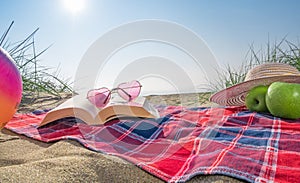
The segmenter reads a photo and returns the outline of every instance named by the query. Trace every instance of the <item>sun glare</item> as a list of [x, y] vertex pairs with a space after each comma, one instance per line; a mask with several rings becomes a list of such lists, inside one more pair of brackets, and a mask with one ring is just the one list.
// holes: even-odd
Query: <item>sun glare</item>
[[77, 14], [84, 9], [85, 4], [85, 0], [63, 0], [65, 8], [73, 14]]

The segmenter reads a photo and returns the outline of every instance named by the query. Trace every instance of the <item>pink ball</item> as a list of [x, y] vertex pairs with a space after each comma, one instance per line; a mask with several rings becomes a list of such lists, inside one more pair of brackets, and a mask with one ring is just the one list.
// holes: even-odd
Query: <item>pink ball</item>
[[22, 98], [22, 78], [18, 70], [11, 57], [5, 50], [0, 47], [0, 129], [5, 126], [5, 125], [13, 116], [15, 114], [20, 103]]

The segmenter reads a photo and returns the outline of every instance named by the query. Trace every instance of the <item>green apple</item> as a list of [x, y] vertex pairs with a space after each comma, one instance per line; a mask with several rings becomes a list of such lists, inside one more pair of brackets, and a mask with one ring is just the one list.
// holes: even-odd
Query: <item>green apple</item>
[[262, 85], [252, 88], [249, 92], [248, 92], [245, 98], [245, 102], [246, 106], [250, 111], [263, 112], [268, 112], [268, 109], [266, 105], [265, 97], [267, 93], [268, 89], [268, 86]]
[[269, 87], [266, 97], [266, 103], [269, 110], [272, 115], [279, 117], [290, 119], [296, 119], [300, 118], [300, 84], [293, 83], [277, 82], [273, 82]]

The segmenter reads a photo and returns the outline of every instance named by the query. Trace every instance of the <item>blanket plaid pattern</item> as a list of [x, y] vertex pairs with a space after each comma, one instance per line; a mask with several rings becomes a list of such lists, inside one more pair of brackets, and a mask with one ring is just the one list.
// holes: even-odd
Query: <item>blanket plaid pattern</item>
[[52, 142], [63, 139], [71, 139], [79, 141], [82, 145], [92, 150], [121, 157], [167, 182], [184, 182], [196, 175], [205, 174], [220, 174], [234, 177], [251, 182], [298, 182], [300, 175], [300, 120], [285, 120], [268, 115], [248, 111], [242, 107], [206, 108], [189, 108], [169, 106], [158, 108], [162, 117], [158, 119], [130, 119], [114, 120], [105, 125], [90, 126], [74, 118], [66, 118], [51, 123], [41, 128], [36, 128], [45, 114], [18, 114], [7, 124], [6, 128], [20, 134], [45, 142]]

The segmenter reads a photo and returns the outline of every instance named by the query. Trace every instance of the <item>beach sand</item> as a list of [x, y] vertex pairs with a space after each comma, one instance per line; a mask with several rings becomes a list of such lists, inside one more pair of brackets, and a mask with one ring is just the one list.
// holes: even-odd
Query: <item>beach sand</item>
[[[120, 158], [92, 151], [85, 148], [76, 141], [68, 140], [63, 140], [52, 143], [45, 143], [20, 135], [14, 133], [4, 128], [0, 133], [0, 182], [42, 182], [46, 183], [51, 182], [111, 182], [111, 183], [118, 182], [122, 183], [127, 182], [164, 182], [132, 164]], [[206, 102], [210, 94], [187, 94], [183, 95], [147, 96], [151, 103], [158, 105], [169, 105], [206, 106], [211, 104]], [[26, 99], [24, 95], [23, 103], [20, 107], [19, 112], [29, 112], [35, 109], [48, 109], [56, 106], [72, 95], [66, 95], [59, 97], [44, 95], [40, 96], [35, 100], [34, 104], [26, 105], [26, 100], [31, 99], [29, 94]], [[187, 182], [212, 182], [217, 183], [234, 182], [244, 182], [230, 177], [218, 175], [208, 176], [200, 175], [193, 178]]]

